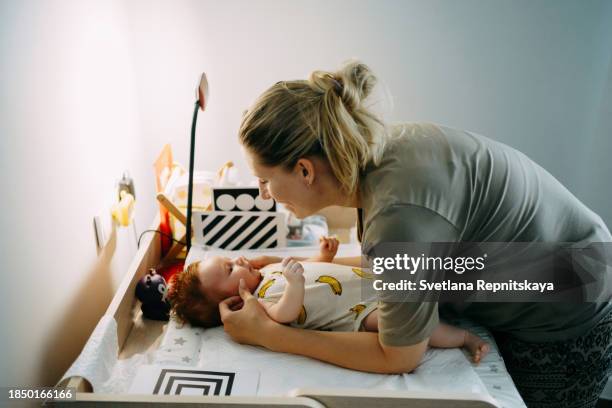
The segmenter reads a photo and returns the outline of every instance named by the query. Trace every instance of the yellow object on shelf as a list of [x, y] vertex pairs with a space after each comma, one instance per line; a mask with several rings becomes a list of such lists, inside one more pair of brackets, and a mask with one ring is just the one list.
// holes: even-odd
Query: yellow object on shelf
[[117, 221], [120, 226], [129, 226], [131, 222], [134, 206], [135, 200], [133, 196], [126, 191], [121, 191], [120, 196], [121, 197], [120, 202], [112, 206], [111, 212], [113, 219]]

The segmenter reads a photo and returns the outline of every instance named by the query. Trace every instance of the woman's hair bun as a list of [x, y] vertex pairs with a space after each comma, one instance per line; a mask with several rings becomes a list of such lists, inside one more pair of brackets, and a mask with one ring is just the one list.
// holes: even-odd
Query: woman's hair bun
[[331, 72], [318, 70], [311, 73], [309, 78], [309, 82], [313, 89], [321, 93], [334, 92], [344, 103], [349, 110], [357, 109], [361, 105], [362, 101], [368, 97], [376, 84], [377, 80], [375, 76], [367, 65], [356, 60], [348, 60], [337, 72]]
[[367, 98], [371, 93], [377, 82], [377, 78], [366, 64], [355, 60], [352, 60], [345, 63], [333, 76], [342, 83], [342, 99], [349, 109], [354, 109], [360, 106], [363, 100]]

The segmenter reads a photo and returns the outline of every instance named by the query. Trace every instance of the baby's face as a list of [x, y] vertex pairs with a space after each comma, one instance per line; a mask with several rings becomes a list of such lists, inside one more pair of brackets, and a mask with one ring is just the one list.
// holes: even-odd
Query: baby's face
[[253, 268], [250, 263], [246, 258], [242, 257], [231, 259], [226, 257], [214, 256], [199, 264], [198, 272], [201, 284], [205, 293], [217, 301], [233, 296], [238, 295], [240, 279], [244, 279], [246, 286], [252, 293], [261, 281], [261, 275], [258, 269]]

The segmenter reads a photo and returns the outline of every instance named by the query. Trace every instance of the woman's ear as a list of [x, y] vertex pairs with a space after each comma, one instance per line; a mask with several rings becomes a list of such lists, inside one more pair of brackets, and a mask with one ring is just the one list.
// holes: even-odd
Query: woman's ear
[[307, 186], [311, 186], [314, 182], [315, 178], [315, 168], [313, 163], [311, 160], [304, 158], [300, 158], [296, 164], [296, 168], [299, 175]]

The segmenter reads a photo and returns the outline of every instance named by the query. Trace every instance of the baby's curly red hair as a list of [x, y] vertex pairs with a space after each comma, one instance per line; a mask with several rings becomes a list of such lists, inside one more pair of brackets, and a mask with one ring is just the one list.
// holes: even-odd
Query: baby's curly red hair
[[217, 303], [213, 301], [204, 294], [198, 274], [199, 261], [191, 264], [183, 271], [174, 275], [170, 281], [168, 296], [170, 301], [173, 314], [183, 323], [187, 322], [194, 326], [198, 326], [206, 328], [213, 327], [220, 325], [221, 321]]

